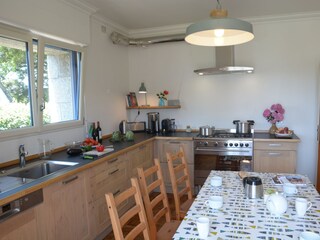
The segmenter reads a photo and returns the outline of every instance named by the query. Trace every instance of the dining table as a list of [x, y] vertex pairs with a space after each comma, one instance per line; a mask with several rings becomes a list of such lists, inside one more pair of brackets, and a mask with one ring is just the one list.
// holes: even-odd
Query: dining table
[[[305, 178], [305, 183], [297, 187], [297, 193], [289, 195], [283, 193], [282, 185], [277, 184], [271, 179], [278, 174], [274, 173], [264, 173], [250, 172], [248, 176], [255, 176], [261, 178], [264, 190], [269, 189], [273, 189], [277, 194], [281, 194], [286, 198], [288, 206], [286, 212], [280, 215], [275, 215], [269, 211], [263, 198], [252, 199], [246, 198], [244, 190], [243, 181], [240, 177], [238, 171], [218, 171], [212, 170], [187, 213], [173, 237], [173, 239], [179, 240], [186, 239], [200, 239], [199, 236], [196, 222], [198, 218], [204, 216], [209, 218], [209, 233], [206, 239], [268, 239], [272, 240], [281, 239], [286, 240], [299, 239], [300, 232], [309, 231], [320, 234], [320, 196], [314, 186], [306, 176], [300, 175]], [[313, 204], [303, 217], [298, 217], [295, 208], [295, 199], [298, 197], [306, 198]], [[219, 209], [211, 209], [206, 202], [213, 195], [223, 196], [223, 206]], [[212, 187], [210, 181], [213, 176], [222, 176], [222, 185], [218, 187]]]

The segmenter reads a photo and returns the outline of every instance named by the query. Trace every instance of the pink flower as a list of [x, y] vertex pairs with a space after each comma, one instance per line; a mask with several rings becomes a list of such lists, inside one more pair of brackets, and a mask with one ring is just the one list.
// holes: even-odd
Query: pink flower
[[284, 117], [285, 110], [284, 109], [281, 104], [274, 104], [269, 108], [271, 109], [265, 109], [263, 113], [263, 115], [269, 122], [274, 123], [283, 121]]

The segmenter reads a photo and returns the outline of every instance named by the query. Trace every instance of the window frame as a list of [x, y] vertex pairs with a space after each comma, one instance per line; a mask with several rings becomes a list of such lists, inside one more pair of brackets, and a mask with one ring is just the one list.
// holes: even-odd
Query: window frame
[[[67, 128], [76, 128], [84, 125], [83, 102], [84, 71], [86, 55], [86, 47], [68, 43], [52, 39], [35, 34], [33, 34], [28, 31], [5, 25], [0, 23], [0, 35], [6, 37], [20, 41], [27, 42], [28, 46], [27, 52], [28, 66], [29, 66], [28, 70], [30, 86], [30, 103], [32, 112], [33, 126], [23, 128], [4, 130], [6, 131], [0, 131], [0, 141], [10, 138], [15, 138], [22, 135], [37, 135], [41, 133], [60, 130]], [[79, 91], [79, 96], [78, 100], [79, 104], [79, 120], [72, 120], [64, 122], [52, 123], [44, 125], [42, 120], [43, 113], [40, 109], [42, 103], [41, 99], [43, 98], [43, 83], [44, 61], [44, 49], [46, 45], [53, 46], [79, 52], [81, 53], [81, 64], [79, 74], [80, 72]], [[37, 88], [36, 86], [34, 72], [33, 41], [38, 40], [38, 79]]]

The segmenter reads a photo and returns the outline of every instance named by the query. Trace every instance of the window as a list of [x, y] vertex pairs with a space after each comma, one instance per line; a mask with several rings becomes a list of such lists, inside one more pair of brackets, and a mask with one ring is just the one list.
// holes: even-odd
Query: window
[[0, 128], [1, 136], [5, 136], [31, 132], [82, 124], [81, 117], [81, 70], [83, 54], [83, 48], [41, 37], [33, 38], [27, 33], [8, 31], [8, 28], [2, 29], [0, 25]]

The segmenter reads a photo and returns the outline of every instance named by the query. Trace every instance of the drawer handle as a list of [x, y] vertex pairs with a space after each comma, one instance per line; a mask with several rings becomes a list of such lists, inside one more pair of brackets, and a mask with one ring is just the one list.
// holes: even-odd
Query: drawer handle
[[272, 143], [274, 144], [269, 144], [270, 147], [281, 147], [283, 145], [278, 143]]
[[282, 154], [280, 153], [271, 152], [267, 154], [271, 155], [269, 156], [277, 156]]
[[109, 164], [116, 162], [118, 159], [119, 158], [114, 158], [116, 159], [109, 160], [108, 163]]
[[77, 177], [79, 176], [74, 176], [62, 182], [64, 185], [65, 185], [79, 178]]
[[118, 190], [112, 194], [115, 196], [118, 195], [120, 193], [120, 189]]
[[109, 175], [113, 175], [115, 173], [119, 171], [119, 169], [117, 169], [109, 173]]

